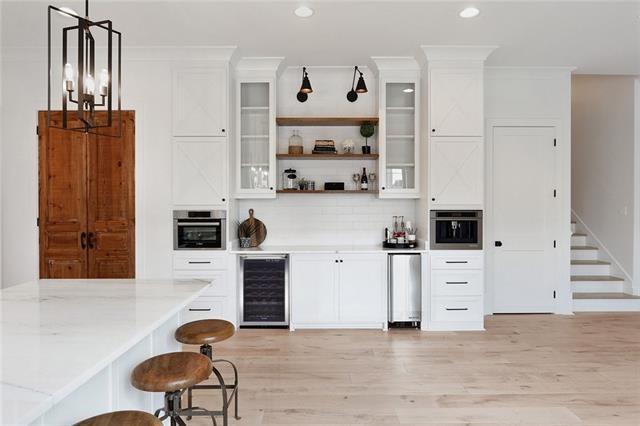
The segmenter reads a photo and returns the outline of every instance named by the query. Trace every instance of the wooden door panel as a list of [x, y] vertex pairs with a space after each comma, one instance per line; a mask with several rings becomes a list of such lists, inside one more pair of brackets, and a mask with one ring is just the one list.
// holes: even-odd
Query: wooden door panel
[[[47, 126], [47, 113], [41, 110], [38, 117], [39, 127], [39, 229], [40, 251], [40, 278], [66, 278], [81, 277], [86, 271], [87, 255], [81, 244], [81, 234], [86, 231], [86, 204], [87, 200], [86, 173], [86, 145], [84, 133], [63, 130]], [[52, 127], [61, 125], [61, 113], [52, 113], [51, 120]]]
[[86, 261], [82, 260], [64, 259], [54, 259], [50, 258], [46, 260], [46, 278], [59, 279], [69, 279], [86, 278]]
[[89, 135], [88, 144], [88, 174], [89, 178], [88, 215], [88, 230], [91, 236], [88, 253], [89, 257], [89, 276], [97, 278], [133, 278], [135, 274], [135, 242], [134, 157], [135, 117], [133, 111], [123, 111], [122, 136], [118, 138], [98, 135]]

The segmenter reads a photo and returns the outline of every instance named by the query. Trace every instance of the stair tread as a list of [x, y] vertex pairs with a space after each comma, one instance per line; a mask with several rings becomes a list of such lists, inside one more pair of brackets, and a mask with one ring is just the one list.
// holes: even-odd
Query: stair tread
[[624, 279], [619, 277], [606, 275], [603, 276], [599, 275], [575, 275], [571, 277], [571, 281], [608, 281], [615, 282], [624, 281]]
[[636, 296], [624, 293], [573, 293], [573, 299], [612, 299], [621, 300], [619, 299], [627, 300], [631, 300], [640, 299], [640, 296]]
[[605, 261], [601, 260], [571, 260], [571, 264], [574, 265], [610, 265], [610, 262]]
[[597, 247], [585, 245], [586, 246], [571, 246], [571, 250], [598, 250], [598, 248]]
[[587, 235], [583, 233], [573, 233], [572, 236], [577, 237], [586, 237]]

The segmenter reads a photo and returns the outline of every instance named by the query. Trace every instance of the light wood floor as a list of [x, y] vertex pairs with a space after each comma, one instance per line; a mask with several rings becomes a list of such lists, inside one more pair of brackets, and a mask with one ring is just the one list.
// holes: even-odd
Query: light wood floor
[[[640, 425], [640, 314], [630, 313], [580, 314], [573, 316], [531, 315], [504, 315], [487, 317], [485, 332], [436, 333], [407, 330], [389, 331], [324, 331], [240, 330], [235, 336], [216, 347], [216, 355], [236, 362], [241, 374], [240, 405], [241, 421], [231, 421], [232, 425], [380, 424], [512, 424], [523, 423], [539, 425], [602, 424]], [[198, 405], [214, 407], [213, 394], [207, 393], [195, 398]], [[201, 418], [188, 423], [200, 425], [212, 424]]]

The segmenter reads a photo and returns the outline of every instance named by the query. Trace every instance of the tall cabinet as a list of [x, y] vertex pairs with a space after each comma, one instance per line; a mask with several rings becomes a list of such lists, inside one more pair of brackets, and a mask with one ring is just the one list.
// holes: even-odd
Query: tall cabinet
[[[428, 210], [484, 210], [484, 115], [483, 72], [485, 59], [496, 48], [492, 46], [422, 46], [427, 57], [428, 145]], [[427, 275], [426, 304], [423, 308], [427, 313], [423, 328], [434, 330], [480, 330], [484, 328], [484, 254], [482, 250], [456, 251], [432, 250], [429, 255], [429, 271]]]
[[238, 63], [236, 70], [235, 95], [235, 122], [236, 127], [235, 142], [235, 198], [276, 198], [276, 104], [275, 100], [277, 71], [283, 58], [243, 58]]
[[374, 57], [373, 60], [378, 68], [379, 78], [379, 142], [380, 198], [419, 198], [420, 194], [419, 176], [420, 170], [420, 69], [416, 61], [412, 58], [388, 58]]

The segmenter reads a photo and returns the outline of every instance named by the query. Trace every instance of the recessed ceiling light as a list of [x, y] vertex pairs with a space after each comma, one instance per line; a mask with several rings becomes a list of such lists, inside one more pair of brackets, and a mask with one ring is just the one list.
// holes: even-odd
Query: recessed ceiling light
[[403, 89], [403, 92], [406, 93], [413, 93], [414, 91], [414, 89], [410, 88], [407, 88]]
[[63, 16], [71, 16], [71, 17], [75, 16], [79, 16], [77, 12], [73, 9], [68, 7], [60, 7], [58, 13]]
[[296, 8], [294, 12], [296, 16], [303, 18], [306, 18], [312, 16], [314, 12], [310, 7], [305, 6], [301, 6], [297, 8]]
[[463, 18], [470, 18], [478, 16], [480, 12], [478, 8], [472, 7], [468, 7], [459, 12], [459, 16]]

